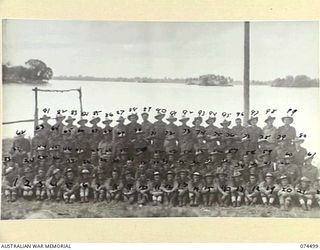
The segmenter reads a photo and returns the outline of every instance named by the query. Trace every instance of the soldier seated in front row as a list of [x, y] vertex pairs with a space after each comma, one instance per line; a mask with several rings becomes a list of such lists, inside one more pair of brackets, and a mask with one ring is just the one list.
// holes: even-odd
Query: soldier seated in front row
[[301, 176], [300, 183], [296, 186], [295, 191], [297, 196], [300, 204], [303, 210], [311, 210], [313, 199], [315, 192], [312, 188], [310, 179], [304, 176], [302, 178]]

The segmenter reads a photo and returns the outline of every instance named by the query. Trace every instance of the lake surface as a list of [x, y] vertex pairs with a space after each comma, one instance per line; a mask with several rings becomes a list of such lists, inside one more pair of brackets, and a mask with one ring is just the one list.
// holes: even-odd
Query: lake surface
[[[232, 127], [237, 113], [243, 110], [243, 91], [242, 86], [238, 85], [231, 87], [210, 87], [180, 84], [156, 83], [99, 82], [90, 81], [72, 81], [52, 80], [49, 84], [37, 87], [44, 89], [61, 89], [82, 88], [83, 98], [83, 110], [89, 112], [89, 120], [94, 110], [102, 110], [101, 119], [106, 112], [114, 112], [118, 110], [125, 110], [124, 117], [129, 114], [128, 109], [132, 107], [138, 107], [138, 114], [142, 111], [143, 107], [152, 107], [149, 120], [154, 121], [153, 116], [156, 112], [154, 108], [164, 108], [169, 112], [175, 110], [179, 118], [184, 110], [193, 111], [193, 114], [186, 114], [191, 117], [197, 116], [199, 110], [206, 110], [205, 119], [210, 111], [217, 112], [217, 125], [224, 119], [222, 112], [233, 113], [228, 119], [232, 120]], [[250, 99], [250, 109], [259, 111], [259, 120], [258, 125], [262, 127], [265, 125], [264, 120], [269, 114], [265, 114], [267, 109], [278, 109], [272, 116], [276, 116], [275, 126], [282, 126], [281, 117], [285, 115], [288, 109], [298, 109], [293, 116], [295, 120], [293, 124], [296, 128], [298, 134], [303, 133], [307, 135], [304, 145], [310, 152], [315, 152], [319, 153], [320, 115], [319, 88], [278, 88], [266, 86], [251, 86]], [[13, 121], [33, 118], [35, 101], [33, 90], [34, 86], [25, 84], [3, 84], [3, 121]], [[52, 93], [40, 92], [38, 97], [39, 103], [39, 116], [43, 115], [43, 108], [50, 108], [49, 116], [54, 117], [58, 109], [68, 110], [67, 115], [74, 109], [79, 110], [78, 92], [58, 93]], [[20, 123], [9, 125], [3, 125], [3, 138], [11, 137], [15, 135], [16, 130], [26, 129], [29, 136], [33, 134], [33, 123]]]

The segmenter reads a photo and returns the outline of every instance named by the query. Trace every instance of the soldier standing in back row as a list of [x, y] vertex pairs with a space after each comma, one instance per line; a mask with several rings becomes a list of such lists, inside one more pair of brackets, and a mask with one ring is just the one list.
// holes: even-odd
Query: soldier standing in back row
[[178, 141], [180, 153], [182, 154], [185, 152], [192, 151], [193, 147], [193, 137], [191, 129], [187, 124], [190, 118], [186, 117], [187, 116], [182, 116], [182, 118], [178, 120], [182, 123], [178, 128]]
[[110, 123], [113, 121], [107, 117], [106, 118], [102, 123], [106, 125], [105, 126], [102, 130], [102, 138], [99, 143], [98, 146], [99, 157], [107, 152], [112, 152], [112, 133], [113, 129], [110, 125]]
[[100, 123], [101, 118], [99, 117], [93, 117], [90, 121], [90, 122], [92, 125], [92, 127], [89, 127], [89, 138], [91, 149], [92, 150], [97, 150], [99, 142], [101, 141], [102, 137], [102, 128], [98, 126], [99, 121]]
[[277, 132], [277, 136], [280, 136], [286, 138], [291, 144], [291, 142], [295, 137], [296, 139], [296, 131], [294, 127], [290, 125], [292, 124], [294, 120], [293, 117], [289, 116], [284, 116], [286, 117], [282, 117], [281, 119], [284, 124], [284, 125], [279, 127]]
[[214, 151], [218, 149], [218, 143], [217, 143], [219, 136], [218, 137], [219, 129], [219, 128], [214, 125], [215, 121], [216, 121], [216, 117], [210, 117], [205, 121], [208, 125], [205, 129], [205, 139], [208, 143], [208, 147], [209, 153]]
[[124, 125], [125, 117], [124, 119], [121, 115], [116, 121], [119, 123], [113, 128], [113, 155], [114, 157], [118, 157], [120, 155], [120, 151], [123, 150], [128, 150], [128, 133], [126, 125]]
[[51, 126], [48, 122], [48, 120], [51, 118], [45, 114], [44, 114], [42, 118], [39, 120], [42, 120], [42, 123], [38, 125], [38, 126], [42, 128], [43, 131], [45, 136], [48, 138], [50, 136], [51, 130]]
[[153, 151], [163, 151], [165, 135], [166, 125], [166, 123], [161, 120], [165, 117], [165, 114], [159, 113], [155, 116], [155, 119], [158, 120], [154, 123], [151, 135], [153, 139], [153, 146], [152, 144]]
[[248, 120], [248, 124], [251, 126], [248, 126], [246, 130], [246, 134], [248, 135], [249, 142], [248, 149], [246, 150], [251, 151], [256, 150], [258, 147], [258, 140], [263, 134], [263, 132], [261, 128], [257, 126], [258, 118], [259, 117], [250, 117], [252, 118]]
[[134, 113], [135, 114], [130, 114], [128, 117], [128, 121], [129, 119], [130, 123], [126, 125], [127, 129], [129, 143], [136, 139], [136, 132], [140, 130], [142, 130], [142, 125], [137, 122], [138, 120], [138, 115]]
[[224, 119], [220, 124], [223, 127], [219, 129], [220, 136], [220, 144], [219, 149], [224, 150], [226, 147], [228, 143], [228, 141], [233, 133], [233, 132], [229, 127], [231, 123], [231, 121], [228, 121]]
[[64, 127], [63, 121], [65, 118], [66, 117], [60, 114], [57, 114], [55, 120], [56, 118], [56, 122], [51, 128], [52, 131], [54, 131], [52, 132], [57, 131], [59, 135], [62, 135], [63, 131], [63, 127]]
[[170, 115], [170, 117], [166, 120], [170, 123], [166, 125], [165, 130], [165, 136], [164, 147], [165, 151], [167, 154], [171, 152], [177, 152], [178, 150], [177, 142], [178, 138], [178, 126], [175, 124], [173, 123], [178, 119]]
[[192, 123], [194, 126], [190, 129], [192, 129], [193, 136], [193, 140], [195, 141], [197, 140], [197, 136], [200, 134], [204, 135], [205, 133], [205, 129], [201, 124], [203, 120], [204, 119], [200, 116], [196, 117], [195, 117]]
[[141, 124], [142, 130], [144, 131], [144, 135], [146, 139], [150, 134], [152, 130], [153, 124], [148, 120], [149, 116], [150, 115], [146, 112], [142, 112], [144, 113], [141, 113], [142, 120], [143, 120]]
[[275, 117], [268, 116], [268, 117], [265, 121], [266, 125], [267, 124], [264, 128], [263, 126], [263, 136], [268, 142], [274, 146], [276, 146], [275, 145], [277, 141], [277, 129], [274, 125], [273, 127], [273, 123], [275, 119]]
[[69, 130], [70, 131], [73, 138], [74, 138], [76, 133], [77, 127], [77, 126], [72, 123], [77, 119], [70, 117], [72, 116], [68, 116], [66, 120], [64, 121], [68, 124], [63, 127], [64, 132], [65, 130]]

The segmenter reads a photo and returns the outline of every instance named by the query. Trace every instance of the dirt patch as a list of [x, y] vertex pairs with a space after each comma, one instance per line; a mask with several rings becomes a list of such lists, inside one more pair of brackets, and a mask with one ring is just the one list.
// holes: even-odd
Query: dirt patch
[[185, 207], [181, 208], [177, 207], [173, 207], [157, 206], [159, 207], [148, 206], [140, 207], [136, 205], [128, 205], [124, 203], [108, 203], [104, 202], [98, 203], [86, 203], [82, 204], [78, 203], [70, 204], [66, 204], [62, 202], [52, 202], [46, 201], [42, 202], [34, 201], [25, 201], [21, 199], [14, 203], [8, 203], [3, 200], [2, 207], [2, 219], [19, 219], [66, 218], [110, 218], [133, 217], [269, 217], [292, 218], [320, 218], [320, 208], [315, 208], [311, 211], [302, 211], [299, 207], [295, 207], [288, 211], [282, 211], [278, 208], [274, 207], [266, 208], [262, 206], [233, 208], [234, 207], [223, 208], [215, 206], [209, 208], [203, 207]]

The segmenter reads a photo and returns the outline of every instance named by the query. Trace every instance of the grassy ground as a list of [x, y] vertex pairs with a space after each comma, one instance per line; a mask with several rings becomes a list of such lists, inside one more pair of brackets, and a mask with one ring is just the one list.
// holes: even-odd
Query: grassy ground
[[320, 218], [320, 208], [315, 208], [311, 211], [302, 211], [300, 207], [295, 207], [288, 211], [282, 211], [278, 208], [273, 207], [267, 208], [260, 205], [253, 207], [248, 207], [232, 208], [234, 207], [223, 208], [215, 206], [209, 208], [203, 207], [185, 207], [181, 208], [177, 207], [169, 207], [161, 206], [155, 207], [151, 206], [139, 207], [136, 205], [128, 205], [124, 203], [120, 203], [116, 204], [103, 202], [99, 203], [88, 203], [82, 204], [78, 203], [70, 204], [66, 204], [62, 202], [53, 202], [43, 201], [45, 202], [19, 200], [14, 203], [8, 203], [2, 198], [2, 219], [23, 219], [62, 218], [108, 218], [112, 217], [116, 218], [125, 217], [271, 217], [294, 218]]

